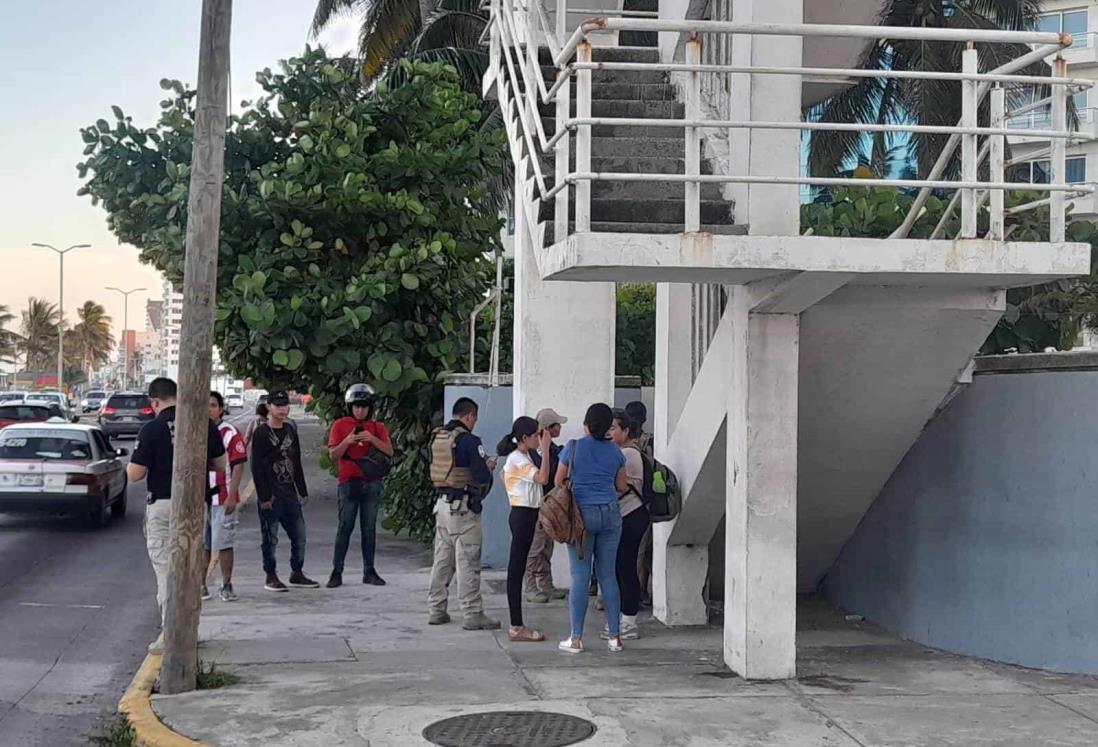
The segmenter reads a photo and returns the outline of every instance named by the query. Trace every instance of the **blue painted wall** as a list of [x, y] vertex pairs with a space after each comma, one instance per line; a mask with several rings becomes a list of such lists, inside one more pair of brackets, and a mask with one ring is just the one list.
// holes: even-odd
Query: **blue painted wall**
[[928, 427], [888, 482], [825, 579], [824, 592], [837, 606], [862, 614], [907, 638], [955, 652], [1063, 672], [1098, 672], [1098, 371], [1064, 371], [979, 375]]
[[[479, 403], [479, 418], [475, 433], [482, 439], [487, 453], [494, 454], [497, 443], [510, 429], [513, 421], [513, 401], [512, 388], [508, 386], [491, 387], [479, 385], [446, 384], [444, 396], [444, 412], [450, 413], [454, 402], [461, 397], [468, 397]], [[503, 463], [498, 466], [492, 490], [486, 499], [482, 515], [483, 531], [482, 564], [487, 567], [506, 568], [508, 561], [510, 544], [509, 507], [499, 474]], [[642, 398], [640, 388], [619, 387], [616, 392], [616, 406], [624, 406], [627, 402]], [[572, 413], [561, 413], [568, 416]]]

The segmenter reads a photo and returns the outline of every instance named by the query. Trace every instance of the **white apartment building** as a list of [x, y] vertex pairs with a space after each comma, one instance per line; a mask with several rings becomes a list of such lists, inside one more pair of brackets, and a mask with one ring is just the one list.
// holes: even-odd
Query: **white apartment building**
[[182, 317], [183, 295], [177, 291], [168, 280], [164, 279], [162, 286], [162, 303], [161, 326], [159, 341], [160, 374], [173, 379], [178, 379], [179, 355], [179, 345]]
[[[1069, 77], [1098, 80], [1098, 0], [1045, 0], [1038, 31], [1069, 33], [1075, 43], [1063, 52]], [[1016, 162], [1009, 171], [1009, 180], [1043, 183], [1049, 182], [1049, 140], [1019, 137], [1011, 139], [1011, 159]], [[1067, 148], [1066, 181], [1070, 183], [1093, 183], [1098, 172], [1098, 143], [1069, 144]], [[1098, 90], [1077, 92], [1074, 96], [1080, 131], [1089, 134], [1098, 134]], [[1009, 126], [1019, 129], [1052, 129], [1048, 107], [1013, 118]], [[1098, 216], [1098, 204], [1092, 194], [1074, 199], [1073, 215], [1092, 217]]]

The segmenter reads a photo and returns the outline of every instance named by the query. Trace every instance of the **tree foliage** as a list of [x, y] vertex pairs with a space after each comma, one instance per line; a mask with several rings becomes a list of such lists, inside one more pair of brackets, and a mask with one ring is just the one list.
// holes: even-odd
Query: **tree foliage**
[[0, 304], [0, 363], [14, 363], [18, 354], [20, 340], [19, 335], [8, 328], [17, 318], [7, 305]]
[[[1092, 245], [1091, 274], [1083, 278], [1061, 280], [1007, 291], [1007, 311], [979, 352], [987, 354], [1016, 350], [1020, 352], [1038, 352], [1050, 347], [1069, 349], [1074, 346], [1083, 326], [1098, 327], [1098, 224], [1092, 221], [1070, 220], [1066, 239]], [[913, 195], [887, 188], [843, 188], [824, 194], [825, 201], [803, 205], [801, 209], [801, 229], [816, 235], [885, 238], [901, 224], [913, 200]], [[1048, 206], [1007, 217], [1008, 239], [1019, 241], [1048, 241], [1050, 217]], [[914, 238], [929, 238], [949, 201], [931, 196], [910, 235]], [[1032, 193], [1007, 193], [1005, 201], [1008, 207], [1032, 201]], [[959, 215], [955, 214], [945, 225], [943, 236], [952, 237], [958, 233]], [[987, 232], [987, 214], [985, 210], [980, 214], [979, 233]]]
[[[503, 170], [503, 133], [485, 131], [477, 97], [460, 89], [455, 71], [439, 63], [405, 62], [406, 85], [366, 90], [352, 64], [307, 48], [304, 54], [256, 75], [264, 94], [232, 119], [227, 139], [218, 274], [216, 341], [231, 372], [270, 387], [311, 387], [317, 413], [329, 420], [342, 409], [341, 392], [351, 383], [364, 380], [384, 396], [380, 414], [389, 421], [396, 446], [410, 456], [418, 452], [441, 403], [440, 377], [460, 367], [469, 314], [489, 286], [501, 223], [484, 184]], [[81, 131], [87, 158], [77, 169], [87, 180], [81, 191], [107, 210], [109, 226], [120, 239], [141, 249], [141, 258], [181, 285], [195, 93], [176, 81], [160, 82], [169, 94], [156, 125], [139, 128], [115, 106], [113, 122], [102, 119]], [[395, 529], [406, 528], [405, 504], [429, 500], [421, 459], [404, 459], [389, 481], [389, 518]]]
[[115, 339], [111, 331], [110, 325], [112, 320], [102, 305], [88, 300], [76, 311], [79, 321], [65, 336], [65, 352], [78, 366], [85, 376], [94, 368], [106, 363], [115, 345]]
[[30, 298], [27, 310], [22, 312], [20, 352], [24, 357], [27, 371], [41, 371], [54, 370], [57, 361], [58, 337], [61, 319], [58, 307], [45, 299]]

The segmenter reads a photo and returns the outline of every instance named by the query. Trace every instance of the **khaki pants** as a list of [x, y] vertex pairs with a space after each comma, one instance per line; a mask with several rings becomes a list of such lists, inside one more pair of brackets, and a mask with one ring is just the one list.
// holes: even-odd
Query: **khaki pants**
[[539, 591], [547, 591], [552, 588], [551, 561], [554, 545], [553, 541], [549, 539], [539, 522], [537, 526], [527, 560], [527, 566], [524, 588], [526, 592]]
[[146, 506], [143, 530], [146, 542], [147, 552], [155, 574], [157, 587], [156, 595], [162, 623], [165, 610], [169, 561], [171, 503], [167, 500], [159, 500]]
[[449, 505], [443, 498], [436, 502], [436, 534], [434, 544], [434, 557], [428, 597], [429, 611], [433, 614], [447, 612], [449, 586], [456, 572], [459, 599], [463, 615], [467, 619], [483, 613], [483, 602], [480, 590], [482, 535], [481, 516], [468, 510], [464, 500]]

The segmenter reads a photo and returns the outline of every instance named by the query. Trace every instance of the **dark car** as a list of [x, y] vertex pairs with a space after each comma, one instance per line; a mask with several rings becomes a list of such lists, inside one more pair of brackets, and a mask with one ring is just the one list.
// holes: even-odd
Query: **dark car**
[[24, 423], [45, 422], [51, 418], [65, 419], [59, 407], [41, 401], [27, 403], [21, 402], [0, 403], [0, 429], [18, 423]]
[[126, 435], [137, 435], [145, 423], [154, 419], [155, 414], [148, 397], [142, 393], [116, 393], [111, 395], [103, 405], [98, 416], [98, 422], [101, 429], [111, 438]]
[[0, 432], [0, 513], [64, 513], [86, 517], [93, 525], [104, 525], [111, 515], [118, 517], [125, 515], [127, 481], [122, 457], [127, 451], [113, 448], [101, 431], [93, 426], [62, 423], [32, 423], [13, 425]]

